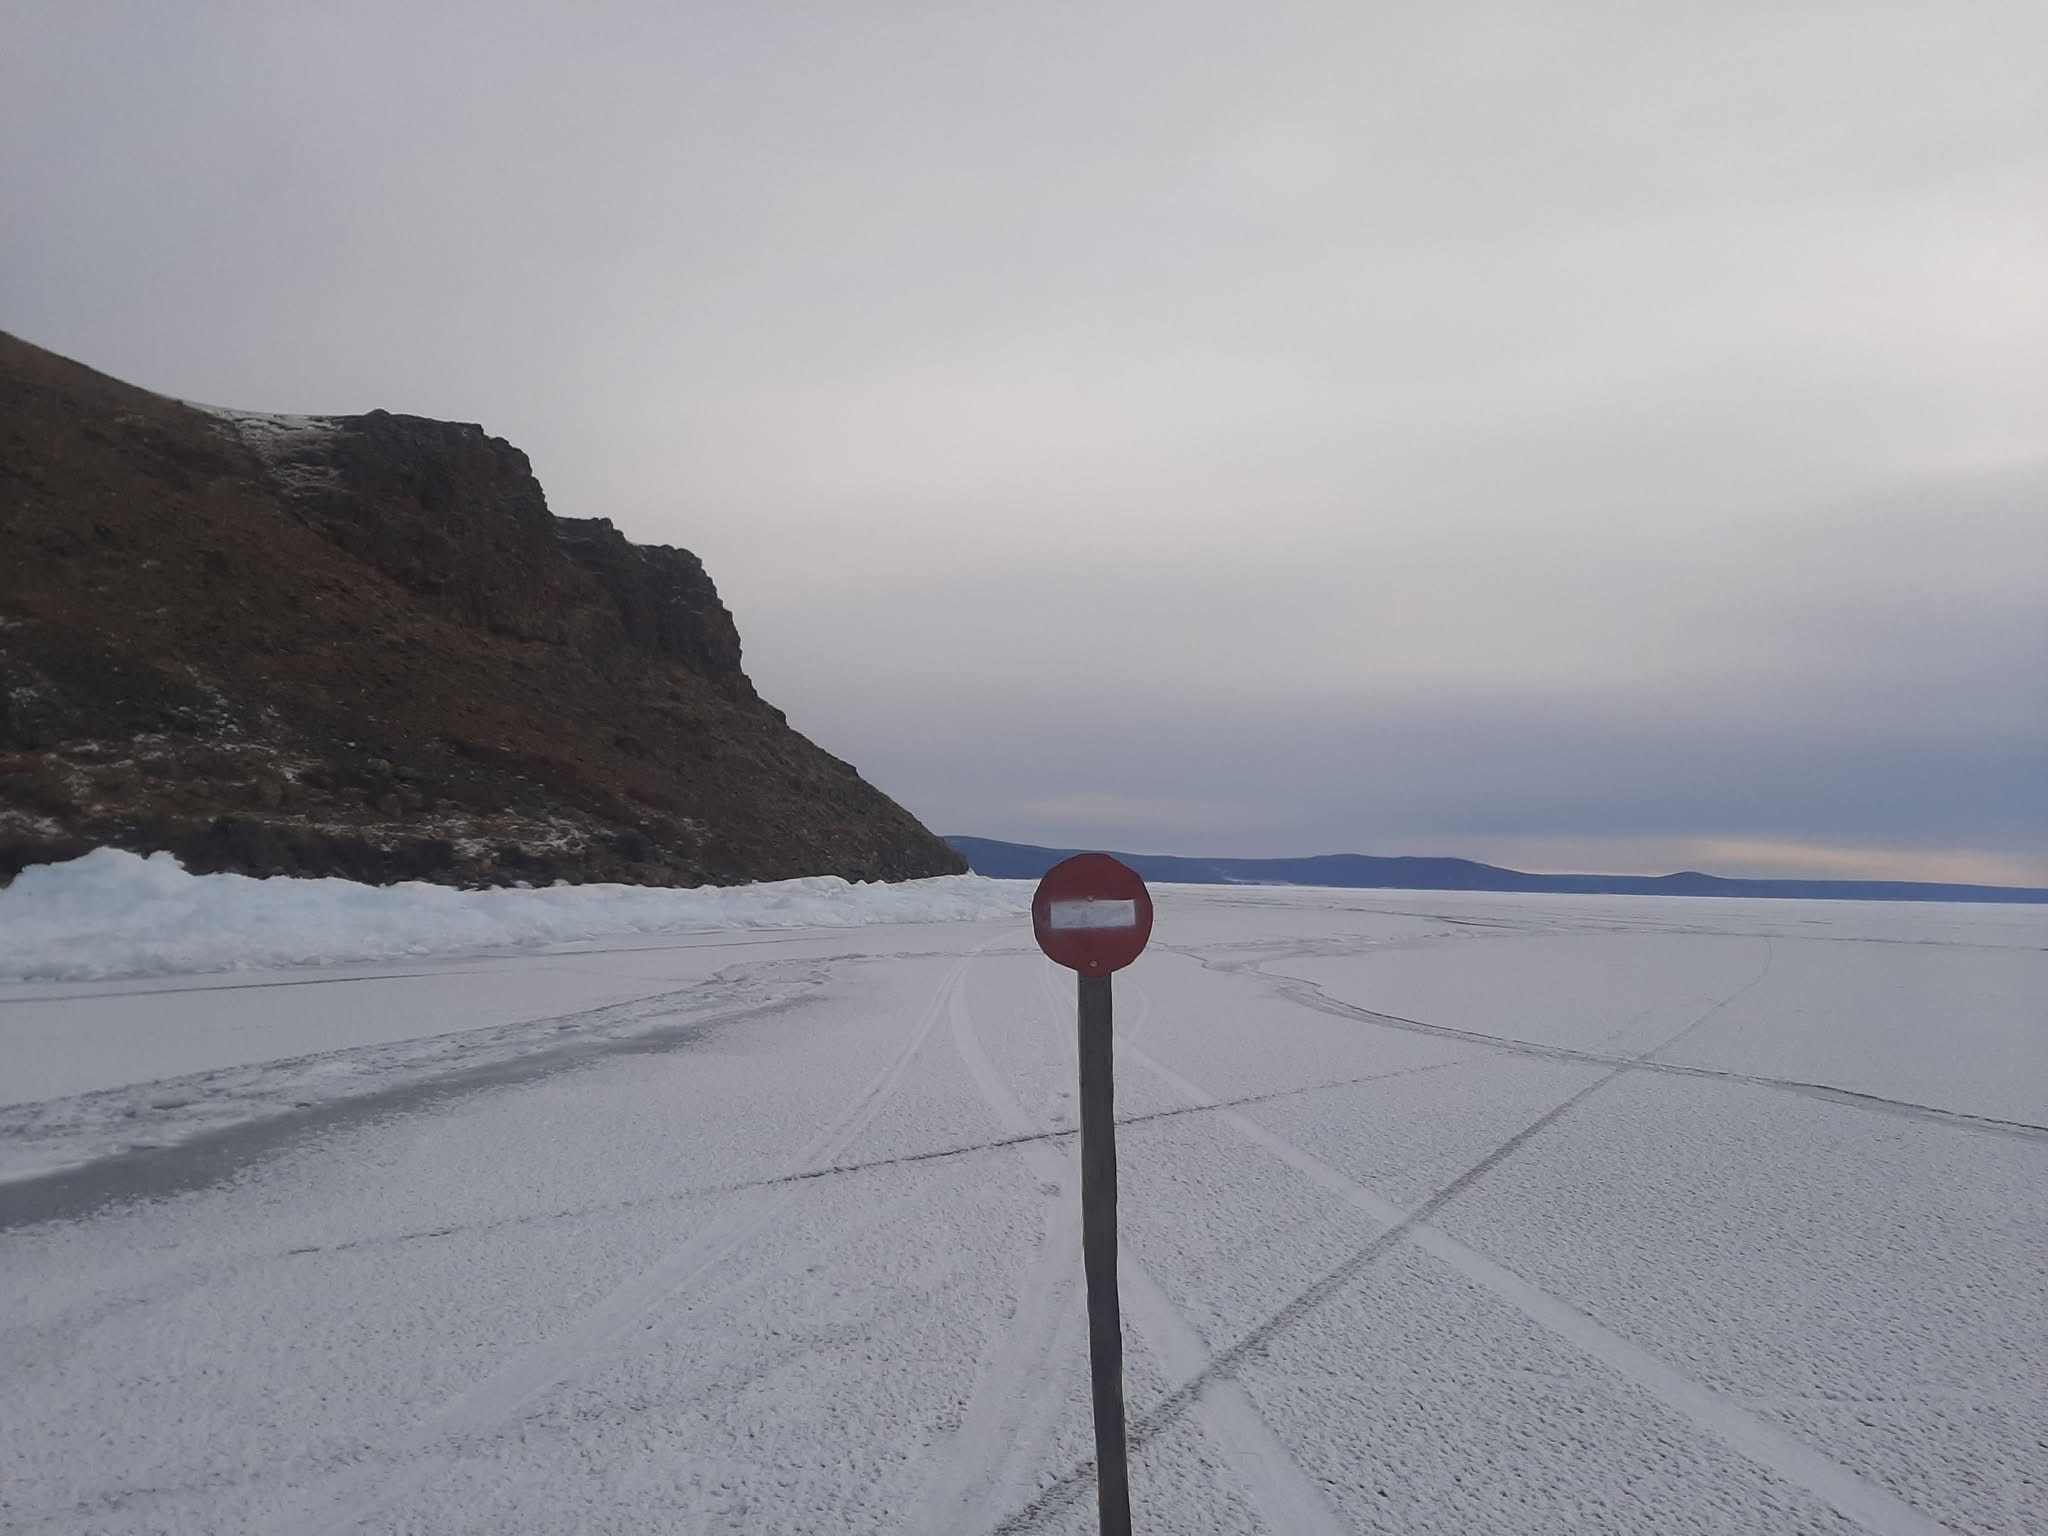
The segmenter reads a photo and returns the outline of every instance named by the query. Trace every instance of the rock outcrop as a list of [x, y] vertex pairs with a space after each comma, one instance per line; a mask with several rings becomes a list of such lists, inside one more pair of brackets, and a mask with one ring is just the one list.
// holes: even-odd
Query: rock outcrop
[[758, 697], [742, 670], [739, 633], [699, 560], [684, 550], [633, 545], [604, 520], [554, 517], [523, 453], [478, 427], [385, 413], [310, 419], [200, 409], [120, 383], [0, 332], [0, 877], [101, 844], [174, 852], [193, 869], [478, 883], [604, 879], [691, 885], [831, 873], [857, 879], [907, 878], [962, 870], [960, 857]]

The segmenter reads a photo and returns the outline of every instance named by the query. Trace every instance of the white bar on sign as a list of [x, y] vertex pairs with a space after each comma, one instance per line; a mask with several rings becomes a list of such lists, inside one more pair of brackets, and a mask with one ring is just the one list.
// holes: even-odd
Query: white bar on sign
[[1138, 922], [1136, 900], [1102, 900], [1090, 899], [1053, 900], [1049, 908], [1048, 926], [1054, 930], [1073, 930], [1134, 928]]

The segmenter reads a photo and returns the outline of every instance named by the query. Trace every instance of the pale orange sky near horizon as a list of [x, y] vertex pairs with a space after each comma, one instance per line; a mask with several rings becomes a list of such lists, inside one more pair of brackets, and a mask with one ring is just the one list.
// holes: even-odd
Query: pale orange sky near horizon
[[1507, 849], [1501, 864], [1538, 873], [1666, 874], [1688, 869], [1734, 878], [1836, 879], [1866, 881], [1924, 881], [2048, 889], [2048, 861], [1973, 852], [1930, 850], [1902, 854], [1895, 850], [1739, 839], [1703, 839], [1696, 842], [1634, 846], [1590, 840], [1577, 844], [1545, 843]]

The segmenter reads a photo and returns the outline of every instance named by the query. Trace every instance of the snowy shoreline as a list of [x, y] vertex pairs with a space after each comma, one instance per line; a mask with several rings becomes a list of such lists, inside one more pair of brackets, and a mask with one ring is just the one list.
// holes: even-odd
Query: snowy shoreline
[[832, 875], [728, 887], [671, 888], [597, 884], [526, 889], [461, 889], [415, 882], [379, 887], [339, 879], [190, 874], [167, 852], [144, 856], [102, 847], [67, 863], [32, 866], [0, 893], [0, 982], [72, 982], [418, 958], [584, 941], [615, 936], [962, 921], [1022, 915], [1028, 908], [1031, 883], [962, 875], [891, 884], [856, 884]]

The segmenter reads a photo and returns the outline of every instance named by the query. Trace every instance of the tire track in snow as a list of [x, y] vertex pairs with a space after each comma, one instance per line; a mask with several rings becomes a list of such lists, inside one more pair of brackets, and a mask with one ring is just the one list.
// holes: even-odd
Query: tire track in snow
[[529, 962], [522, 969], [575, 970], [559, 962], [591, 956], [624, 953], [659, 953], [823, 941], [821, 933], [813, 932], [775, 938], [715, 941], [710, 943], [627, 946], [598, 949], [549, 950], [542, 949], [447, 957], [462, 963], [452, 966], [435, 966], [433, 957], [421, 957], [414, 970], [339, 975], [317, 975], [266, 980], [219, 982], [189, 979], [219, 972], [196, 972], [153, 985], [150, 978], [111, 977], [72, 983], [22, 983], [49, 985], [100, 986], [101, 990], [11, 994], [0, 996], [0, 1006], [159, 997], [176, 995], [332, 985], [395, 980], [435, 980], [443, 977], [495, 974], [498, 966], [479, 966], [469, 963], [479, 958], [496, 962]]
[[[1034, 1475], [1050, 1452], [1059, 1430], [1063, 1410], [1086, 1401], [1078, 1371], [1072, 1379], [1073, 1391], [1062, 1363], [1086, 1359], [1086, 1306], [1082, 1287], [1079, 1192], [1079, 1151], [1075, 1088], [1058, 1091], [1059, 1147], [1067, 1171], [1064, 1187], [1047, 1186], [1063, 1221], [1073, 1224], [1063, 1279], [1066, 1293], [1053, 1336], [1030, 1369], [1025, 1416], [1012, 1442], [1003, 1449], [992, 1477], [972, 1511], [975, 1529], [987, 1529], [1007, 1509], [1030, 1494]], [[1042, 958], [1037, 966], [1045, 1007], [1038, 1017], [1047, 1031], [1059, 1084], [1077, 1084], [1077, 1041], [1065, 1018], [1066, 1009], [1056, 981], [1065, 972]]]
[[[1227, 1454], [1254, 1506], [1276, 1536], [1344, 1536], [1345, 1528], [1314, 1481], [1301, 1468], [1237, 1382], [1210, 1374], [1188, 1404], [1205, 1433]], [[1118, 1274], [1124, 1310], [1169, 1379], [1203, 1376], [1212, 1360], [1208, 1347], [1126, 1245], [1119, 1245]], [[949, 998], [953, 1037], [970, 1074], [998, 1121], [1017, 1135], [1039, 1129], [975, 1035], [963, 988]], [[1026, 1143], [1026, 1155], [1051, 1183], [1068, 1176], [1068, 1160], [1042, 1142]], [[1042, 1380], [1052, 1375], [1041, 1349], [1036, 1366]], [[986, 1445], [965, 1444], [960, 1448], [971, 1458], [987, 1451]], [[999, 1533], [1017, 1530], [1015, 1515], [993, 1529]], [[1092, 1479], [1092, 1463], [1074, 1485], [1077, 1490]], [[958, 1524], [943, 1528], [950, 1533], [963, 1530]]]
[[[1033, 1454], [1050, 1436], [1064, 1384], [1056, 1363], [1062, 1339], [1072, 1345], [1081, 1311], [1077, 1286], [1081, 1253], [1078, 1189], [1078, 1144], [1054, 1148], [1052, 1138], [1076, 1135], [1076, 1127], [1045, 1131], [1012, 1092], [975, 1034], [962, 986], [948, 1002], [952, 1035], [962, 1060], [1013, 1146], [1042, 1144], [1028, 1159], [1046, 1194], [1042, 1243], [1019, 1282], [1019, 1300], [999, 1347], [980, 1373], [967, 1413], [949, 1443], [950, 1452], [928, 1487], [906, 1529], [941, 1536], [982, 1528], [1025, 1475]], [[1071, 1071], [1074, 1048], [1057, 1025], [1058, 1008], [1049, 1007], [1054, 1055]], [[1055, 1001], [1048, 967], [1039, 971], [1049, 1005]]]
[[[1584, 1085], [1501, 1142], [1409, 1213], [1398, 1210], [1386, 1229], [1282, 1307], [1220, 1356], [1211, 1373], [1233, 1365], [1260, 1349], [1266, 1341], [1300, 1321], [1406, 1235], [1498, 1167], [1534, 1137], [1622, 1075], [1626, 1060]], [[1716, 1001], [1660, 1044], [1628, 1060], [1647, 1059], [1678, 1043], [1765, 981], [1775, 961], [1775, 949], [1767, 943], [1765, 961], [1754, 977]], [[1131, 1055], [1189, 1102], [1201, 1107], [1223, 1110], [1221, 1102], [1140, 1051]], [[1154, 1432], [1177, 1413], [1175, 1398], [1182, 1402], [1202, 1384], [1196, 1377], [1149, 1417], [1144, 1433]], [[1279, 1139], [1262, 1132], [1252, 1140], [1272, 1152]], [[1225, 1112], [1224, 1119], [1239, 1129], [1257, 1122]]]
[[[776, 1187], [865, 1174], [888, 1169], [1002, 1151], [1031, 1143], [1055, 1143], [1078, 1135], [1078, 1127], [1068, 1126], [962, 1144], [949, 1145], [725, 1183], [696, 1186], [670, 1193], [636, 1197], [427, 1228], [404, 1229], [326, 1243], [238, 1254], [231, 1263], [209, 1265], [189, 1271], [191, 1283], [199, 1283], [251, 1263], [372, 1249], [525, 1226], [569, 1222]], [[1469, 1066], [1484, 1058], [1465, 1058], [1245, 1095], [1220, 1101], [1224, 1105], [1237, 1107], [1334, 1092], [1375, 1082]], [[1117, 1118], [1118, 1128], [1145, 1126], [1157, 1121], [1209, 1113], [1212, 1106], [1188, 1104]], [[168, 1294], [147, 1293], [119, 1297], [110, 1309], [161, 1302]], [[73, 1321], [101, 1303], [96, 1299], [55, 1315], [48, 1327]], [[0, 1339], [15, 1325], [13, 1319], [0, 1319]], [[191, 1288], [181, 1279], [178, 1290]]]
[[[948, 1442], [948, 1451], [904, 1528], [909, 1531], [947, 1536], [974, 1529], [1006, 1483], [1005, 1474], [1042, 1430], [1048, 1417], [1042, 1401], [1060, 1381], [1053, 1362], [1057, 1343], [1075, 1312], [1081, 1248], [1076, 1151], [1038, 1141], [1019, 1105], [1019, 1115], [998, 1117], [1015, 1136], [1032, 1136], [1035, 1152], [1028, 1160], [1044, 1194], [1038, 1248], [1019, 1279], [1017, 1300], [999, 1345], [980, 1373], [961, 1423]], [[960, 988], [948, 1002], [955, 1045], [986, 1098], [985, 1074], [997, 1071], [977, 1042], [961, 1046], [963, 1031], [972, 1036]]]
[[[1310, 1314], [1417, 1227], [1570, 1110], [1622, 1074], [1618, 1064], [1523, 1127], [1462, 1172], [1411, 1213], [1386, 1203], [1392, 1218], [1378, 1218], [1383, 1230], [1222, 1352], [1184, 1376], [1183, 1383], [1132, 1425], [1131, 1443], [1140, 1444], [1173, 1424], [1204, 1392], [1262, 1350], [1266, 1344]], [[1023, 1532], [1074, 1499], [1085, 1485], [1088, 1469], [1085, 1464], [1064, 1474], [1000, 1527], [998, 1536]], [[1119, 1052], [1144, 1066], [1195, 1107], [1223, 1112], [1227, 1105], [1127, 1043]], [[1671, 1047], [1764, 981], [1774, 963], [1775, 951], [1767, 945], [1765, 961], [1755, 976], [1716, 1002], [1644, 1056]], [[1196, 955], [1205, 968], [1234, 972], [1247, 967], [1213, 965]], [[1255, 1122], [1225, 1114], [1240, 1129]], [[1251, 1138], [1267, 1150], [1274, 1150], [1260, 1137]]]
[[1332, 997], [1319, 984], [1305, 978], [1267, 973], [1262, 967], [1292, 957], [1328, 958], [1337, 951], [1299, 951], [1246, 963], [1213, 962], [1200, 953], [1182, 951], [1206, 968], [1230, 974], [1257, 976], [1288, 1002], [1328, 1015], [1540, 1059], [1712, 1080], [1781, 1092], [1856, 1109], [1927, 1121], [1954, 1129], [2031, 1141], [2048, 1140], [2048, 1125], [1997, 1118], [1838, 1087], [1719, 1068], [1656, 1059], [1660, 1052], [1676, 1043], [1676, 1038], [1643, 1055], [1627, 1056], [1496, 1035], [1387, 1014]]
[[[1617, 1074], [1598, 1080], [1543, 1116], [1413, 1213], [1272, 1132], [1139, 1050], [1131, 1058], [1191, 1102], [1209, 1105], [1248, 1140], [1388, 1230], [1221, 1357], [1211, 1369], [1233, 1368], [1333, 1291], [1372, 1258], [1406, 1240], [1519, 1311], [1537, 1325], [1605, 1365], [1743, 1457], [1810, 1494], [1862, 1528], [1880, 1536], [1951, 1536], [1948, 1528], [1618, 1334], [1568, 1302], [1546, 1292], [1426, 1220], [1542, 1128]], [[1172, 1412], [1147, 1415], [1143, 1432], [1154, 1433], [1185, 1407], [1184, 1395], [1198, 1385], [1193, 1382], [1166, 1405]], [[1732, 997], [1680, 1033], [1696, 1027]]]
[[[520, 1353], [427, 1418], [380, 1460], [328, 1495], [302, 1504], [264, 1528], [275, 1536], [337, 1536], [352, 1529], [453, 1465], [458, 1441], [493, 1430], [550, 1389], [580, 1373], [616, 1341], [770, 1225], [797, 1196], [801, 1184], [783, 1184], [750, 1190], [653, 1268], [620, 1286], [563, 1332]], [[836, 1156], [865, 1130], [936, 1027], [978, 947], [954, 964], [918, 1021], [885, 1066], [788, 1165], [793, 1174]]]

